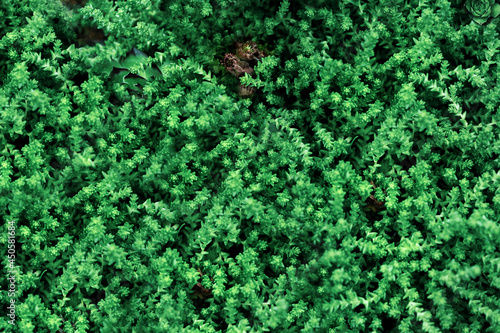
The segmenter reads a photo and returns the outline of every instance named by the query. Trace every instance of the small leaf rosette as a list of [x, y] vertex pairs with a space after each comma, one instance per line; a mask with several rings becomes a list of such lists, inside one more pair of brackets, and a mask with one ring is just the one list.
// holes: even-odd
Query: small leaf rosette
[[142, 89], [152, 77], [161, 77], [162, 75], [159, 71], [151, 67], [147, 62], [147, 56], [142, 52], [135, 48], [134, 47], [133, 53], [126, 58], [121, 60], [113, 60], [103, 65], [103, 72], [104, 72], [112, 76], [112, 80], [114, 83], [123, 84], [129, 89], [135, 91], [141, 91]]
[[466, 0], [466, 7], [467, 9], [473, 17], [473, 20], [477, 23], [481, 25], [487, 22], [490, 17], [495, 18], [500, 14], [500, 4], [496, 3], [495, 4], [495, 0]]

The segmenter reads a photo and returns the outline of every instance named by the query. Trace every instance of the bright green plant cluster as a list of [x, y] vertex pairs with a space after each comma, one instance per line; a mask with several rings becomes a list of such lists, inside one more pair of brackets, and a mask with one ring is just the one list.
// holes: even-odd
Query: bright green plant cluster
[[[431, 332], [500, 332], [500, 117], [500, 29], [497, 5], [489, 1], [317, 0], [312, 1], [216, 0], [89, 0], [85, 1], [0, 0], [0, 259], [2, 263], [0, 307], [15, 303], [15, 317], [0, 316], [1, 332]], [[269, 53], [254, 64], [252, 75], [230, 76], [220, 62], [238, 41], [259, 43]], [[259, 90], [251, 99], [240, 99], [234, 80]], [[18, 266], [13, 279], [9, 273], [11, 265]], [[7, 255], [14, 244], [15, 258]]]

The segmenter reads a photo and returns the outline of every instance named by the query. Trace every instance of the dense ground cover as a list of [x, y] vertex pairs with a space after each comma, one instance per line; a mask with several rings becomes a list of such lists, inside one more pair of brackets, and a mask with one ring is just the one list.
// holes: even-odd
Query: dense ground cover
[[500, 73], [499, 6], [490, 1], [406, 0], [361, 1], [159, 0], [31, 0], [1, 0], [0, 5], [0, 229], [2, 268], [0, 302], [9, 315], [0, 316], [0, 330], [9, 332], [289, 332], [500, 332], [500, 196], [499, 139]]

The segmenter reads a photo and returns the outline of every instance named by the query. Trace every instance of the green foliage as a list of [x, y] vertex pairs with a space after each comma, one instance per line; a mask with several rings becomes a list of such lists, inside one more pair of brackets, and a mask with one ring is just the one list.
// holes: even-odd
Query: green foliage
[[[500, 205], [499, 53], [498, 4], [488, 1], [314, 1], [158, 0], [18, 1], [0, 1], [0, 171], [1, 252], [6, 254], [11, 222], [15, 225], [16, 325], [5, 316], [0, 318], [1, 332], [337, 332], [496, 332], [500, 331], [499, 291]], [[266, 56], [253, 58], [251, 75], [229, 77], [220, 63], [226, 53], [237, 52], [235, 41], [255, 41]], [[250, 99], [240, 99], [235, 81], [260, 90]], [[7, 269], [3, 270], [0, 303], [4, 309], [9, 304]], [[251, 42], [238, 55], [247, 58]], [[2, 257], [2, 268], [10, 265], [9, 259]]]
[[495, 0], [467, 0], [466, 5], [467, 9], [473, 17], [473, 20], [477, 23], [482, 25], [487, 22], [490, 17], [494, 18], [500, 15], [500, 4], [496, 3], [495, 4]]

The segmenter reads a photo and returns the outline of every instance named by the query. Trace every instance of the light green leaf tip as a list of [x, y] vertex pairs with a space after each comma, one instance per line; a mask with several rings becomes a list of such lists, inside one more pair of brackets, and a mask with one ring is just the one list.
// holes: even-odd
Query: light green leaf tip
[[494, 18], [500, 15], [500, 4], [496, 3], [495, 3], [492, 8], [491, 16]]

